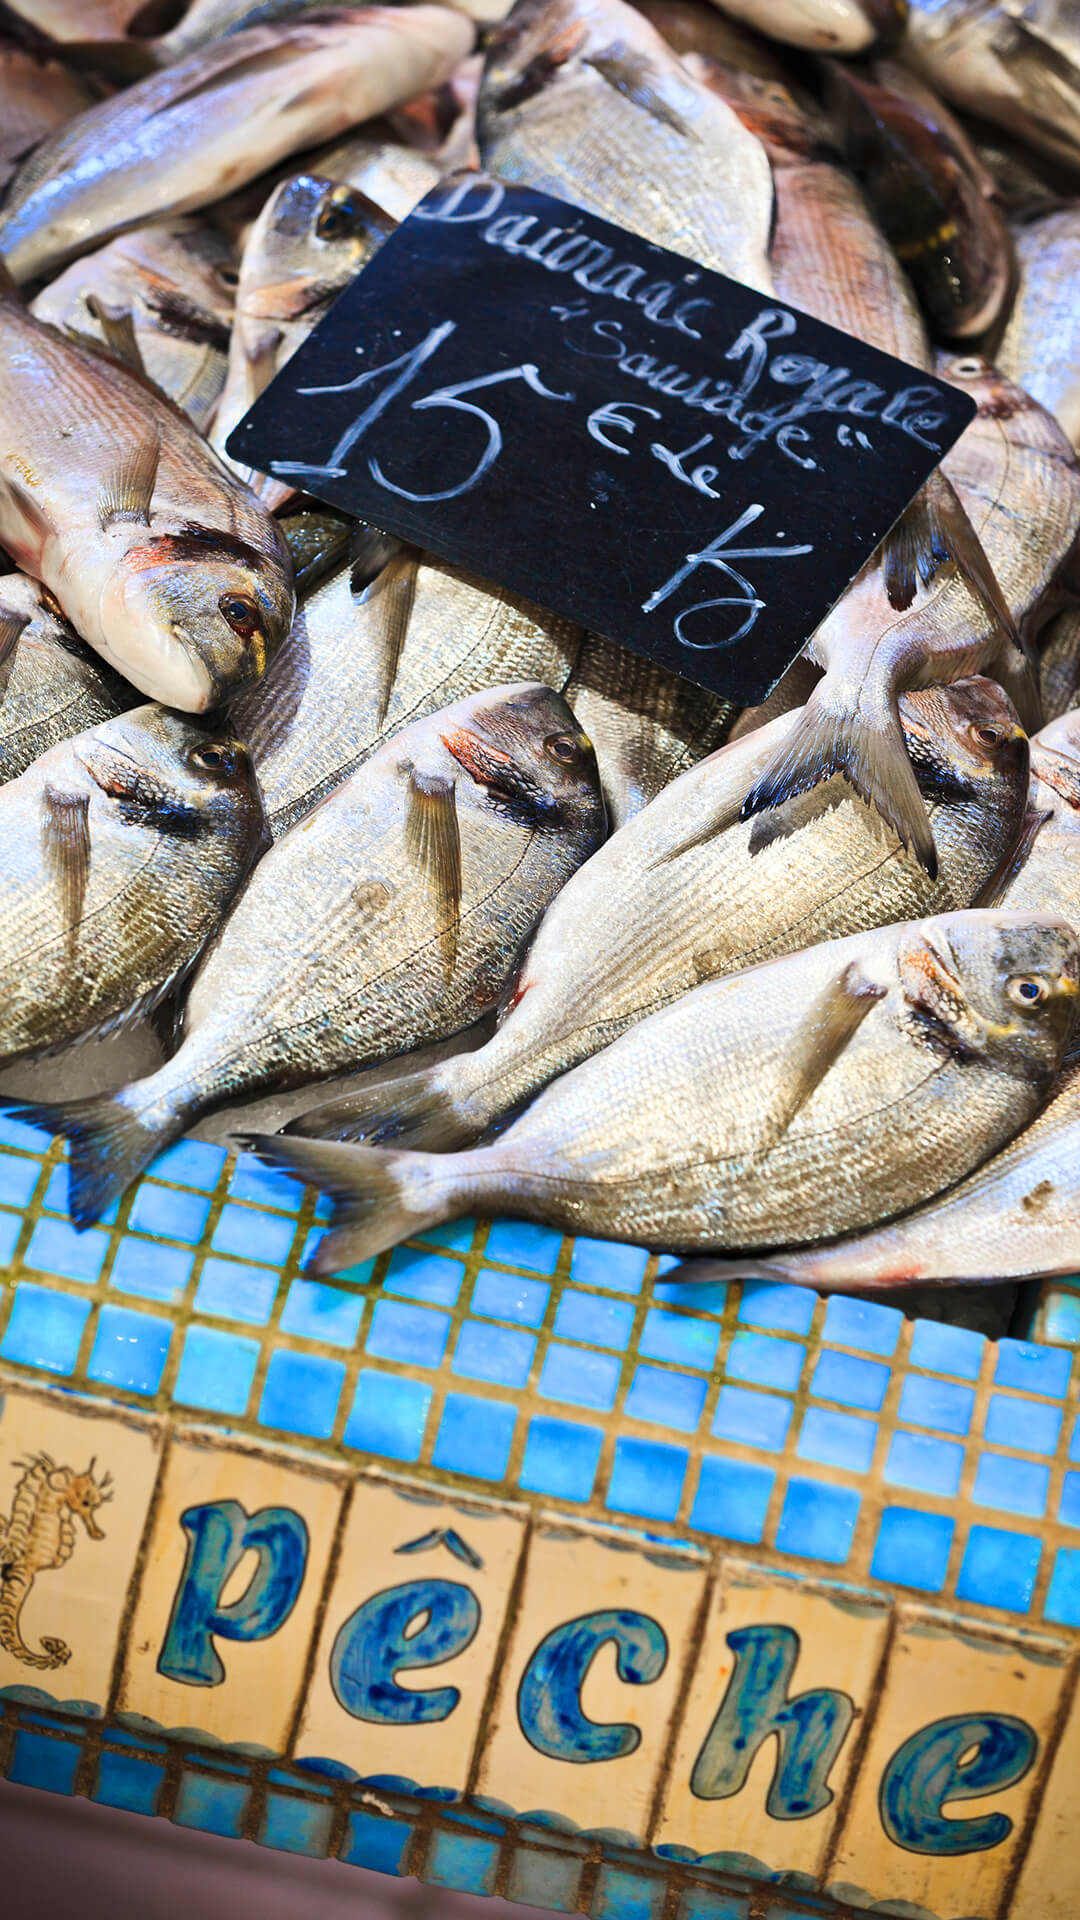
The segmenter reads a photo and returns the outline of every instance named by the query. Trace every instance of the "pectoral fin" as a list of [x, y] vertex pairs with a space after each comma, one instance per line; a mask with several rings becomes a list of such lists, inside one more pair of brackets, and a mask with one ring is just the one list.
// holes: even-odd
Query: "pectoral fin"
[[382, 678], [378, 717], [380, 729], [386, 719], [407, 634], [415, 598], [418, 569], [418, 554], [409, 547], [386, 565], [371, 588], [370, 596], [376, 603], [380, 614]]
[[886, 595], [892, 608], [903, 611], [913, 603], [919, 583], [929, 586], [942, 566], [952, 563], [995, 621], [1019, 649], [1022, 645], [1020, 634], [989, 561], [957, 493], [942, 471], [934, 472], [894, 526], [882, 544], [882, 568]]
[[103, 530], [116, 521], [150, 524], [150, 509], [157, 476], [161, 447], [160, 436], [155, 429], [150, 436], [135, 446], [122, 460], [103, 486], [98, 499], [99, 523]]
[[439, 944], [446, 981], [452, 977], [458, 950], [462, 880], [460, 840], [454, 782], [440, 775], [427, 774], [414, 767], [409, 773], [406, 825], [406, 849], [429, 883], [434, 900], [439, 933]]
[[88, 818], [89, 796], [83, 793], [69, 794], [46, 784], [42, 795], [41, 842], [46, 867], [58, 891], [65, 926], [68, 957], [72, 958], [76, 949], [89, 874], [91, 852]]
[[23, 612], [10, 610], [0, 606], [0, 666], [6, 661], [23, 630], [29, 622], [29, 616]]
[[105, 343], [111, 354], [133, 371], [145, 378], [146, 372], [136, 335], [133, 317], [130, 310], [110, 307], [97, 294], [89, 294], [86, 302], [88, 310], [101, 327]]
[[767, 1157], [833, 1067], [874, 1006], [885, 997], [886, 988], [863, 977], [857, 962], [852, 962], [828, 989], [810, 1014], [794, 1042], [787, 1076], [763, 1119], [762, 1136], [755, 1158]]
[[973, 904], [981, 908], [993, 908], [1006, 903], [1009, 888], [1026, 864], [1039, 833], [1052, 816], [1052, 811], [1028, 808], [1017, 843], [1000, 862]]

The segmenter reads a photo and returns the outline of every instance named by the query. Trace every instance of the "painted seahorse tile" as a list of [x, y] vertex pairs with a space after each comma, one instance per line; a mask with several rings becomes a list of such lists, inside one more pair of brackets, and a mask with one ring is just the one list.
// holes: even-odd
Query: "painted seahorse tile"
[[1080, 1863], [1076, 1859], [1077, 1837], [1080, 1833], [1080, 1697], [1074, 1692], [1069, 1714], [1038, 1809], [1035, 1827], [1016, 1888], [1009, 1907], [1009, 1920], [1075, 1920], [1080, 1901]]
[[430, 1486], [365, 1475], [355, 1485], [296, 1746], [297, 1757], [333, 1759], [362, 1777], [394, 1776], [422, 1786], [464, 1791], [504, 1625], [511, 1589], [524, 1546], [529, 1511], [481, 1499], [449, 1499]]
[[890, 1612], [883, 1598], [828, 1582], [819, 1588], [739, 1561], [726, 1561], [711, 1600], [706, 1626], [689, 1687], [653, 1844], [688, 1846], [702, 1857], [731, 1852], [747, 1855], [771, 1869], [815, 1874], [820, 1870], [855, 1756], [858, 1733], [885, 1650]]
[[294, 1456], [270, 1457], [238, 1441], [223, 1446], [216, 1436], [188, 1434], [170, 1448], [125, 1659], [118, 1708], [165, 1728], [190, 1727], [217, 1740], [279, 1753], [288, 1739], [298, 1703], [346, 1483], [342, 1472], [303, 1463]]
[[475, 1791], [521, 1811], [555, 1812], [584, 1830], [612, 1830], [637, 1840], [644, 1839], [674, 1709], [705, 1588], [707, 1559], [693, 1548], [648, 1542], [640, 1535], [574, 1527], [550, 1517], [539, 1523], [530, 1541], [526, 1571]]
[[1064, 1683], [1069, 1647], [1063, 1642], [1033, 1634], [984, 1631], [969, 1620], [914, 1609], [903, 1609], [889, 1657], [884, 1689], [828, 1879], [833, 1893], [851, 1885], [896, 1902], [906, 1901], [944, 1920], [995, 1920], [1002, 1891], [1015, 1860], [1038, 1777], [1038, 1760], [1052, 1727]]
[[131, 1583], [158, 1472], [161, 1438], [158, 1423], [108, 1412], [97, 1402], [0, 1385], [0, 1693], [39, 1689], [57, 1701], [78, 1701], [97, 1714], [105, 1710]]

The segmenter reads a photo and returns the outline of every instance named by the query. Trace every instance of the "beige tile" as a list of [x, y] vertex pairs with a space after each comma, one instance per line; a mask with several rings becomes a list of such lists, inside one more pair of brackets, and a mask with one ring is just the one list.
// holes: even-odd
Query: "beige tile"
[[687, 1699], [653, 1843], [688, 1846], [700, 1855], [737, 1852], [750, 1856], [772, 1870], [819, 1872], [853, 1762], [859, 1719], [866, 1708], [885, 1647], [889, 1615], [882, 1598], [824, 1582], [820, 1588], [736, 1561], [727, 1561], [714, 1594]]
[[1049, 1781], [1042, 1797], [1030, 1845], [1009, 1910], [1009, 1920], [1076, 1920], [1080, 1899], [1080, 1695], [1074, 1692], [1067, 1722], [1053, 1762]]
[[489, 1693], [512, 1585], [524, 1544], [529, 1509], [484, 1500], [441, 1497], [432, 1487], [384, 1476], [362, 1477], [355, 1487], [296, 1747], [297, 1756], [328, 1758], [349, 1766], [358, 1776], [396, 1775], [426, 1787], [465, 1789], [484, 1703]]
[[[943, 1614], [904, 1609], [890, 1655], [885, 1689], [829, 1878], [832, 1889], [853, 1884], [878, 1900], [907, 1901], [945, 1920], [994, 1915], [1017, 1850], [1037, 1777], [1037, 1759], [1052, 1725], [1064, 1681], [1068, 1649], [1063, 1642], [1031, 1635], [985, 1635], [970, 1623]], [[918, 1768], [914, 1751], [900, 1752], [922, 1731], [954, 1719], [968, 1726], [942, 1729], [937, 1757], [925, 1746]], [[979, 1786], [973, 1769], [992, 1766], [991, 1736], [1001, 1763], [982, 1777], [1016, 1783]], [[957, 1784], [952, 1796], [942, 1790], [951, 1777]], [[891, 1811], [894, 1823], [892, 1837], [886, 1826]]]
[[[707, 1562], [696, 1550], [646, 1544], [641, 1536], [568, 1526], [551, 1519], [540, 1522], [531, 1540], [523, 1590], [480, 1769], [477, 1791], [522, 1813], [546, 1809], [568, 1817], [581, 1829], [614, 1829], [643, 1839], [706, 1578]], [[626, 1678], [616, 1668], [616, 1633]]]
[[[308, 1469], [287, 1453], [273, 1459], [251, 1446], [188, 1434], [171, 1447], [126, 1655], [119, 1707], [165, 1728], [190, 1727], [217, 1739], [281, 1753], [297, 1706], [345, 1485], [344, 1474]], [[245, 1524], [265, 1534], [264, 1545], [243, 1547]], [[233, 1612], [220, 1632], [209, 1629], [214, 1614]]]
[[46, 1391], [34, 1393], [0, 1383], [0, 1564], [4, 1565], [0, 1611], [0, 1689], [39, 1688], [56, 1700], [83, 1702], [104, 1712], [138, 1550], [151, 1502], [162, 1440], [158, 1423], [111, 1413], [98, 1403]]

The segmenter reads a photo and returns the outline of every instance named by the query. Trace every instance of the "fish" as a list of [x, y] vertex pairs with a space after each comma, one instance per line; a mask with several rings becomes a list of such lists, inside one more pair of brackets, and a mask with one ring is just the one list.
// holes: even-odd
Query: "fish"
[[231, 249], [215, 228], [182, 216], [136, 228], [72, 264], [37, 295], [29, 307], [34, 316], [69, 334], [102, 345], [139, 371], [182, 409], [202, 433], [210, 426], [224, 386], [238, 275]]
[[1025, 144], [1075, 169], [1080, 165], [1080, 34], [1072, 0], [1023, 0], [1023, 5], [989, 0], [911, 0], [903, 56], [945, 98], [967, 111], [1017, 134]]
[[71, 737], [139, 704], [142, 696], [100, 662], [78, 638], [39, 584], [18, 573], [0, 578], [0, 783], [24, 773], [41, 755]]
[[290, 500], [295, 489], [228, 457], [227, 439], [265, 389], [289, 361], [343, 289], [398, 225], [358, 188], [317, 175], [299, 173], [279, 185], [268, 198], [247, 239], [242, 256], [226, 378], [210, 436], [211, 444], [272, 511]]
[[722, 11], [708, 0], [636, 0], [639, 9], [678, 55], [705, 53], [732, 70], [789, 86], [799, 71], [790, 50], [734, 17], [733, 9]]
[[1019, 843], [1003, 863], [992, 892], [987, 892], [985, 904], [1005, 905], [1010, 911], [1048, 911], [1080, 927], [1080, 712], [1069, 711], [1045, 726], [1030, 740], [1031, 778], [1028, 814]]
[[692, 1260], [664, 1275], [669, 1283], [755, 1279], [793, 1283], [825, 1292], [884, 1293], [913, 1284], [956, 1284], [1074, 1274], [1080, 1266], [1080, 1063], [1063, 1071], [1046, 1106], [1019, 1135], [955, 1187], [893, 1222], [821, 1246], [775, 1250], [764, 1260]]
[[98, 96], [88, 83], [58, 60], [42, 57], [15, 45], [0, 47], [0, 189], [12, 178], [21, 160], [43, 139], [94, 103]]
[[887, 1220], [953, 1186], [1023, 1129], [1046, 1099], [1060, 1066], [1080, 989], [1080, 945], [1069, 926], [1049, 918], [979, 910], [948, 914], [833, 940], [697, 986], [555, 1080], [492, 1143], [441, 1155], [284, 1135], [243, 1137], [246, 1148], [326, 1193], [332, 1203], [330, 1230], [317, 1246], [310, 1270], [329, 1274], [464, 1213], [509, 1214], [563, 1231], [675, 1252], [760, 1250], [833, 1237]]
[[1041, 709], [1046, 723], [1080, 705], [1080, 608], [1067, 608], [1056, 616], [1046, 627], [1040, 637], [1039, 676]]
[[[302, 18], [305, 14], [326, 12], [327, 0], [193, 0], [175, 27], [145, 42], [147, 56], [158, 66], [164, 66], [185, 58], [216, 41], [253, 27]], [[488, 22], [502, 17], [506, 10], [505, 0], [447, 0], [454, 8], [481, 22]]]
[[899, 40], [907, 15], [907, 0], [716, 0], [725, 13], [771, 37], [810, 53], [848, 55], [863, 54]]
[[288, 632], [295, 604], [291, 559], [274, 522], [246, 487], [224, 468], [191, 423], [152, 386], [112, 358], [71, 340], [26, 312], [11, 284], [0, 281], [0, 538], [17, 567], [48, 587], [78, 635], [144, 694], [187, 712], [205, 712], [257, 679]]
[[288, 832], [400, 730], [461, 699], [497, 685], [530, 679], [562, 691], [578, 658], [582, 631], [566, 620], [412, 548], [402, 548], [370, 581], [350, 563], [335, 572], [302, 603], [287, 643], [260, 684], [232, 705], [232, 723], [252, 750], [275, 839]]
[[797, 802], [769, 826], [739, 820], [741, 800], [754, 769], [796, 719], [790, 714], [722, 749], [680, 776], [577, 871], [543, 917], [505, 1000], [498, 1029], [479, 1049], [321, 1105], [291, 1121], [289, 1132], [445, 1149], [469, 1143], [555, 1078], [673, 999], [702, 983], [806, 946], [881, 925], [969, 907], [1015, 848], [1029, 801], [1027, 740], [1006, 697], [990, 681], [974, 679], [905, 696], [901, 704], [905, 734], [931, 814], [941, 870], [933, 883], [883, 824], [838, 778], [825, 790], [830, 809], [807, 820]]
[[6, 11], [28, 27], [36, 37], [61, 43], [77, 43], [97, 39], [109, 42], [123, 36], [144, 4], [144, 0], [5, 0]]
[[330, 572], [334, 570], [345, 560], [354, 544], [357, 523], [339, 510], [308, 499], [277, 515], [278, 526], [292, 557], [297, 595], [301, 600]]
[[42, 143], [15, 176], [0, 215], [0, 250], [12, 275], [19, 282], [50, 276], [77, 254], [142, 221], [193, 210], [236, 190], [281, 160], [445, 79], [472, 48], [473, 28], [463, 16], [436, 5], [336, 7], [302, 19], [249, 29], [212, 44], [91, 108]]
[[261, 860], [189, 987], [180, 1046], [161, 1070], [113, 1094], [61, 1107], [33, 1107], [41, 1123], [70, 1139], [70, 1214], [80, 1228], [90, 1224], [161, 1149], [202, 1115], [227, 1100], [360, 1067], [465, 1029], [496, 1002], [530, 927], [574, 869], [598, 845], [606, 829], [595, 756], [561, 695], [536, 684], [487, 689], [401, 731]]
[[116, 1029], [158, 1005], [177, 986], [215, 931], [264, 839], [263, 810], [250, 762], [241, 744], [154, 705], [142, 705], [62, 741], [0, 788], [0, 1054], [5, 1063], [42, 1055], [93, 1034]]
[[1074, 292], [1080, 275], [1080, 203], [1072, 203], [1014, 228], [1019, 272], [1019, 289], [995, 358], [1002, 372], [1054, 414], [1073, 447], [1080, 447], [1080, 313]]
[[443, 176], [444, 168], [438, 156], [418, 150], [398, 140], [379, 136], [370, 126], [328, 148], [319, 150], [311, 159], [309, 172], [355, 189], [381, 209], [390, 220], [401, 222]]
[[679, 59], [644, 17], [620, 0], [519, 0], [491, 37], [477, 108], [478, 136], [483, 167], [507, 181], [534, 187], [599, 215], [654, 243], [766, 293], [773, 291], [767, 258], [773, 199], [769, 165], [757, 138]]

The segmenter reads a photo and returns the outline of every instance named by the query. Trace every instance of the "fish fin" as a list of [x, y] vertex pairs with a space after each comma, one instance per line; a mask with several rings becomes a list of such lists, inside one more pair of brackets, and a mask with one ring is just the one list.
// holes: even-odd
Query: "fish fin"
[[149, 525], [151, 504], [157, 477], [161, 448], [160, 434], [156, 429], [149, 437], [134, 446], [104, 483], [98, 497], [99, 524], [103, 530], [115, 521], [129, 521]]
[[685, 137], [689, 137], [690, 130], [685, 120], [663, 97], [655, 83], [657, 70], [645, 55], [620, 41], [616, 41], [595, 54], [586, 55], [582, 64], [592, 67], [615, 91], [658, 121]]
[[236, 1135], [240, 1147], [255, 1154], [265, 1165], [283, 1170], [327, 1195], [332, 1204], [330, 1225], [305, 1268], [316, 1275], [330, 1275], [361, 1262], [434, 1225], [454, 1217], [459, 1208], [453, 1179], [434, 1182], [429, 1175], [434, 1167], [446, 1171], [447, 1163], [426, 1155], [283, 1135]]
[[863, 977], [857, 962], [850, 963], [838, 980], [832, 983], [808, 1016], [802, 1034], [791, 1050], [792, 1071], [787, 1075], [774, 1101], [763, 1117], [763, 1137], [753, 1157], [760, 1160], [771, 1152], [848, 1046], [872, 1008], [887, 996], [885, 987]]
[[990, 677], [996, 679], [1011, 700], [1023, 728], [1031, 736], [1038, 732], [1044, 721], [1041, 687], [1038, 674], [1030, 659], [1010, 646], [1003, 646], [998, 659], [987, 671]]
[[353, 530], [349, 548], [350, 570], [350, 591], [355, 598], [360, 598], [376, 583], [381, 572], [400, 553], [403, 543], [395, 536], [359, 520]]
[[144, 1122], [138, 1105], [126, 1101], [120, 1092], [62, 1104], [18, 1104], [13, 1116], [29, 1125], [66, 1137], [69, 1142], [69, 1212], [79, 1231], [93, 1225], [166, 1145], [183, 1131], [184, 1117], [178, 1115], [174, 1124], [165, 1128], [151, 1127]]
[[945, 475], [939, 470], [932, 474], [884, 539], [880, 552], [884, 586], [890, 605], [900, 612], [911, 606], [920, 583], [928, 587], [940, 569], [947, 564], [955, 566], [994, 621], [1018, 647], [1022, 647], [1020, 633], [991, 566], [959, 496]]
[[1052, 818], [1052, 810], [1041, 810], [1028, 807], [1017, 842], [1004, 857], [977, 896], [973, 904], [981, 908], [994, 908], [1005, 903], [1009, 888], [1026, 863], [1041, 829]]
[[77, 945], [90, 868], [91, 848], [88, 819], [89, 795], [85, 793], [65, 793], [46, 782], [42, 793], [40, 827], [41, 845], [46, 867], [58, 892], [65, 926], [68, 958], [72, 959]]
[[284, 337], [282, 329], [276, 326], [266, 326], [250, 345], [244, 345], [244, 366], [246, 373], [246, 392], [248, 404], [253, 404], [268, 387], [277, 370], [276, 357]]
[[98, 294], [90, 293], [86, 301], [87, 309], [100, 325], [106, 346], [113, 357], [145, 379], [147, 375], [137, 338], [132, 314], [129, 309], [110, 307]]
[[405, 848], [427, 880], [434, 897], [444, 975], [448, 982], [452, 976], [458, 952], [462, 882], [461, 853], [455, 783], [442, 775], [428, 774], [413, 766], [408, 777]]
[[447, 1151], [471, 1144], [478, 1131], [454, 1104], [453, 1098], [430, 1071], [414, 1071], [307, 1109], [281, 1130], [285, 1135], [379, 1145], [400, 1145], [432, 1151]]
[[382, 658], [383, 675], [378, 712], [378, 724], [381, 729], [386, 719], [414, 606], [418, 573], [418, 556], [414, 549], [405, 549], [383, 568], [372, 588], [369, 598], [377, 599], [380, 613], [383, 639]]
[[937, 874], [937, 857], [931, 826], [907, 750], [899, 718], [894, 707], [876, 722], [857, 707], [851, 709], [838, 702], [828, 674], [812, 694], [793, 730], [782, 740], [742, 804], [741, 817], [745, 820], [818, 786], [839, 773], [869, 805], [874, 807], [933, 879]]
[[38, 538], [44, 540], [52, 536], [56, 531], [55, 525], [48, 513], [34, 500], [28, 489], [20, 482], [8, 477], [3, 483], [14, 505]]
[[12, 651], [25, 627], [29, 624], [30, 616], [24, 612], [9, 610], [0, 605], [0, 666], [4, 663]]
[[664, 1286], [675, 1285], [728, 1283], [737, 1280], [755, 1280], [775, 1282], [787, 1282], [792, 1276], [782, 1263], [784, 1255], [780, 1254], [775, 1259], [734, 1255], [730, 1258], [707, 1255], [680, 1260], [678, 1265], [664, 1269]]

